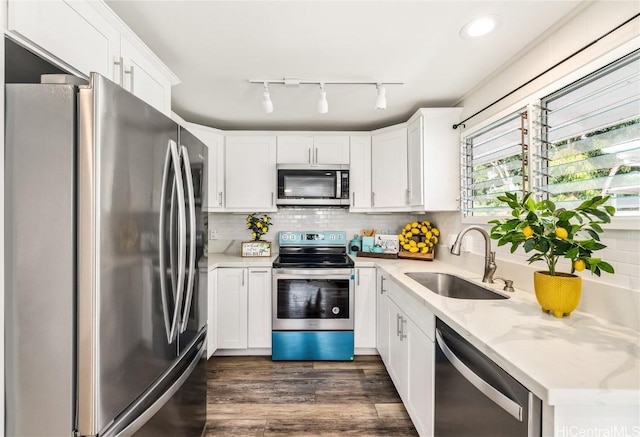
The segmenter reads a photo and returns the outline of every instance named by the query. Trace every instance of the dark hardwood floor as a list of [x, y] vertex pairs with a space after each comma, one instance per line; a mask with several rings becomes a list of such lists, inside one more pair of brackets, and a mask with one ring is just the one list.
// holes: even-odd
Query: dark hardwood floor
[[270, 357], [212, 357], [208, 362], [208, 384], [207, 437], [221, 436], [248, 437], [294, 436], [298, 437], [325, 436], [383, 436], [387, 437], [418, 436], [381, 361], [378, 356], [359, 356], [352, 362], [273, 362]]

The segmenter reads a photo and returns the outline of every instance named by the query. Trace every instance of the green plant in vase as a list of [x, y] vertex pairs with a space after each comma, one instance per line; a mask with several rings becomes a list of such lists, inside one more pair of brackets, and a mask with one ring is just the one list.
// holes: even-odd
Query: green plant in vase
[[[600, 241], [600, 235], [603, 231], [601, 225], [609, 223], [615, 212], [615, 208], [604, 204], [609, 200], [609, 196], [596, 196], [583, 202], [574, 209], [559, 208], [550, 200], [535, 201], [529, 192], [521, 198], [511, 192], [496, 198], [511, 209], [510, 218], [489, 221], [493, 226], [490, 234], [492, 239], [498, 240], [498, 246], [511, 244], [510, 253], [514, 253], [521, 245], [526, 253], [532, 253], [527, 261], [531, 264], [536, 261], [545, 261], [548, 270], [534, 273], [534, 284], [539, 302], [545, 311], [549, 310], [556, 316], [568, 315], [578, 305], [581, 282], [580, 277], [573, 274], [586, 268], [599, 277], [601, 272], [614, 273], [614, 267], [600, 258], [593, 256], [593, 252], [606, 248]], [[558, 310], [549, 307], [548, 303], [541, 303], [537, 283], [548, 280], [552, 281], [557, 293], [550, 289], [548, 293], [553, 299], [564, 301], [568, 299], [558, 297], [562, 289], [558, 278], [568, 278], [574, 281], [573, 288], [577, 288], [577, 297], [570, 298], [571, 303]], [[569, 273], [558, 272], [559, 259], [567, 259], [571, 265]], [[574, 308], [568, 308], [575, 303]]]

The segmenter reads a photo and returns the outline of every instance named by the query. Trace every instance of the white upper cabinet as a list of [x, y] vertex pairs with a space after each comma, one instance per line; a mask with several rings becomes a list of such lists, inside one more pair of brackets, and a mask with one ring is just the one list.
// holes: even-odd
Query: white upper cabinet
[[225, 178], [225, 207], [227, 211], [240, 212], [273, 212], [277, 210], [275, 202], [276, 188], [276, 136], [227, 136], [225, 143], [225, 166], [224, 170]]
[[407, 162], [407, 128], [406, 123], [391, 127], [372, 132], [371, 155], [371, 182], [372, 196], [371, 205], [373, 210], [383, 210], [388, 212], [409, 210], [408, 197]]
[[205, 126], [189, 123], [182, 123], [186, 128], [207, 145], [208, 149], [208, 159], [206, 165], [204, 186], [207, 187], [206, 198], [202, 209], [207, 212], [219, 212], [224, 210], [224, 202], [225, 198], [224, 191], [224, 136], [222, 131]]
[[9, 0], [7, 4], [7, 30], [13, 39], [38, 55], [69, 72], [86, 77], [92, 72], [96, 72], [118, 84], [170, 117], [171, 93], [171, 86], [180, 83], [177, 78], [137, 37], [103, 1], [89, 0], [47, 0], [31, 1]]
[[86, 2], [57, 0], [41, 1], [31, 1], [9, 0], [7, 6], [8, 32], [22, 44], [32, 49], [39, 55], [67, 69], [88, 76], [92, 70], [114, 81], [114, 66], [113, 61], [119, 57], [120, 47], [120, 33]]
[[350, 173], [349, 177], [350, 191], [350, 212], [366, 212], [371, 210], [371, 136], [352, 136], [350, 139]]
[[409, 203], [412, 211], [456, 211], [459, 206], [460, 168], [459, 154], [460, 148], [460, 141], [459, 132], [452, 128], [453, 124], [458, 123], [462, 108], [431, 108], [419, 110], [408, 122], [408, 159]]
[[348, 165], [350, 162], [349, 143], [349, 136], [314, 136], [314, 155], [313, 159], [315, 164], [343, 164]]
[[284, 135], [277, 137], [277, 164], [349, 164], [349, 136], [335, 136], [331, 135], [325, 136], [295, 136]]
[[170, 113], [171, 105], [171, 84], [168, 79], [159, 72], [146, 57], [139, 52], [127, 39], [121, 37], [121, 59], [118, 63], [120, 78], [119, 84], [126, 89], [135, 95], [160, 111], [166, 114]]

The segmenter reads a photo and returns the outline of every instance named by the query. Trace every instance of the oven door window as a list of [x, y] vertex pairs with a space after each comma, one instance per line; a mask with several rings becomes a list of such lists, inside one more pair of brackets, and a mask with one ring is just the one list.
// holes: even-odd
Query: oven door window
[[331, 320], [342, 319], [349, 319], [350, 314], [349, 291], [349, 280], [344, 279], [280, 279], [277, 283], [277, 319], [327, 319]]
[[312, 170], [278, 170], [278, 178], [279, 198], [284, 199], [331, 199], [339, 197], [336, 192], [337, 184], [336, 178], [338, 174], [334, 171]]

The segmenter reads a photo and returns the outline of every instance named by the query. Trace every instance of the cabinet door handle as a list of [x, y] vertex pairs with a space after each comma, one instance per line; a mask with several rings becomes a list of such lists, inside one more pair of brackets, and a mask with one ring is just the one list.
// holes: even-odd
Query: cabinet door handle
[[124, 70], [124, 73], [130, 75], [130, 84], [129, 91], [132, 93], [134, 93], [134, 66], [131, 66], [128, 70]]
[[268, 270], [253, 270], [249, 273], [268, 273]]
[[406, 192], [406, 204], [408, 205], [410, 204], [410, 200], [411, 194], [410, 189], [407, 189]]
[[380, 278], [380, 294], [383, 294], [387, 291], [384, 288], [384, 282], [386, 279], [385, 277], [381, 275]]
[[316, 147], [315, 152], [315, 160], [314, 158], [315, 163], [318, 163], [318, 150]]
[[372, 207], [375, 206], [375, 194], [373, 191], [371, 194], [371, 205]]
[[119, 85], [124, 88], [124, 66], [123, 57], [119, 57], [115, 62], [114, 60], [114, 65], [118, 66], [119, 72], [118, 70], [119, 80]]
[[241, 286], [243, 286], [244, 288], [245, 282], [245, 270], [242, 271], [241, 280]]
[[399, 336], [402, 341], [401, 332], [401, 324], [402, 316], [399, 316], [401, 315], [397, 313], [396, 316], [397, 316], [396, 325], [397, 336]]
[[219, 192], [218, 195], [218, 200], [219, 206], [222, 206], [223, 194], [223, 192]]
[[274, 206], [274, 193], [272, 190], [271, 195], [271, 206]]
[[356, 285], [360, 286], [360, 270], [356, 270]]
[[407, 320], [402, 316], [400, 316], [401, 320], [400, 328], [400, 332], [399, 337], [400, 337], [400, 341], [402, 341], [407, 338], [407, 335], [405, 333], [405, 326], [407, 322]]
[[356, 195], [356, 192], [352, 192], [352, 199], [351, 206], [354, 207], [355, 207], [356, 200], [355, 202]]
[[311, 148], [308, 148], [308, 163], [312, 164], [310, 163], [312, 163], [311, 156]]

